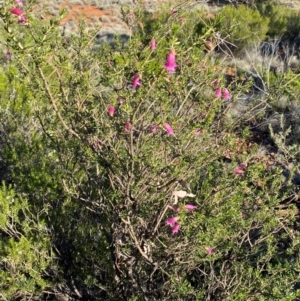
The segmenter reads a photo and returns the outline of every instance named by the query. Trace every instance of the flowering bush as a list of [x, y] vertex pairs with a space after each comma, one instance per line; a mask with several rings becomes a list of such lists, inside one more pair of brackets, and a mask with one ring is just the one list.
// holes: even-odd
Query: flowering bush
[[[76, 299], [131, 300], [277, 300], [293, 300], [297, 295], [297, 271], [299, 267], [299, 242], [296, 238], [294, 205], [288, 204], [282, 209], [281, 202], [291, 194], [293, 184], [282, 181], [280, 168], [267, 168], [265, 159], [257, 158], [257, 145], [251, 143], [249, 129], [236, 129], [230, 124], [220, 125], [227, 105], [236, 98], [234, 86], [228, 85], [222, 73], [220, 63], [210, 61], [202, 46], [204, 40], [194, 41], [192, 28], [188, 35], [179, 9], [171, 12], [166, 24], [156, 27], [154, 36], [149, 37], [143, 30], [134, 34], [126, 48], [117, 43], [114, 49], [105, 44], [97, 48], [91, 43], [94, 33], [88, 32], [81, 22], [79, 34], [64, 37], [58, 26], [59, 20], [36, 20], [25, 8], [28, 26], [17, 22], [8, 14], [9, 8], [3, 6], [1, 14], [5, 21], [1, 30], [4, 38], [3, 45], [11, 54], [2, 67], [0, 93], [2, 107], [1, 130], [2, 144], [1, 155], [8, 169], [7, 173], [17, 192], [26, 195], [34, 229], [39, 230], [37, 223], [42, 219], [48, 232], [43, 245], [57, 255], [42, 269], [28, 267], [36, 278], [45, 281], [38, 292], [31, 285], [22, 289], [15, 288], [19, 298], [47, 298], [64, 294]], [[24, 236], [32, 243], [32, 252], [40, 238], [25, 232]], [[136, 22], [142, 22], [134, 10], [129, 21], [135, 16]], [[20, 272], [8, 267], [11, 275]], [[3, 276], [0, 283], [10, 284]]]

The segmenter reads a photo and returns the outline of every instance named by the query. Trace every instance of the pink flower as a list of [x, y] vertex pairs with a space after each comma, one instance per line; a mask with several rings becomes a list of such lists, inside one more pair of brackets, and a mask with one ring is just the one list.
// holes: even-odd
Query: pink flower
[[158, 125], [151, 125], [150, 128], [151, 133], [156, 133], [158, 129]]
[[197, 207], [191, 204], [187, 204], [184, 206], [186, 210], [187, 209], [189, 211], [194, 211], [196, 208]]
[[134, 76], [132, 80], [132, 89], [135, 90], [137, 86], [142, 86], [142, 84], [140, 82], [140, 78], [139, 74], [138, 74], [134, 75]]
[[16, 15], [19, 16], [23, 15], [24, 13], [25, 12], [18, 8], [12, 8], [10, 11], [11, 13]]
[[234, 174], [239, 175], [243, 175], [244, 173], [244, 171], [242, 169], [238, 168], [237, 167], [234, 171]]
[[110, 116], [114, 116], [115, 110], [114, 106], [110, 105], [108, 108], [108, 113]]
[[223, 97], [225, 100], [229, 100], [231, 97], [230, 93], [229, 93], [228, 89], [224, 88], [223, 91]]
[[134, 19], [134, 14], [131, 12], [127, 14], [127, 17], [130, 19]]
[[227, 90], [229, 89], [223, 88], [223, 90], [220, 88], [218, 88], [215, 93], [216, 98], [221, 98], [222, 96], [225, 100], [229, 100], [231, 97], [230, 92]]
[[130, 130], [134, 128], [130, 122], [128, 121], [126, 121], [124, 127], [124, 131], [126, 132], [130, 132]]
[[242, 170], [246, 169], [247, 165], [248, 164], [242, 163], [240, 163], [239, 166], [240, 169]]
[[10, 59], [12, 55], [10, 51], [8, 49], [6, 53], [6, 58], [9, 59]]
[[172, 217], [167, 220], [166, 224], [169, 225], [172, 229], [172, 233], [174, 234], [179, 232], [180, 226], [178, 222], [179, 218], [180, 217], [175, 216], [177, 217]]
[[200, 130], [202, 129], [198, 129], [195, 131], [195, 135], [198, 136], [200, 135], [202, 131]]
[[248, 165], [244, 163], [240, 163], [236, 169], [234, 170], [234, 174], [238, 175], [242, 175], [244, 174], [244, 170], [245, 170], [247, 166]]
[[167, 58], [167, 60], [164, 66], [165, 69], [170, 73], [174, 73], [176, 68], [177, 68], [178, 65], [176, 64], [175, 59], [175, 50], [173, 49], [171, 49]]
[[179, 232], [180, 226], [179, 224], [175, 224], [173, 228], [172, 229], [172, 233], [174, 234]]
[[167, 134], [168, 135], [174, 135], [174, 132], [172, 127], [167, 123], [165, 123], [164, 126], [165, 130], [166, 128]]
[[180, 24], [183, 24], [184, 22], [184, 18], [180, 17], [179, 20]]
[[178, 217], [172, 217], [168, 219], [166, 223], [168, 225], [172, 227], [174, 227], [174, 226], [177, 222], [178, 221]]
[[23, 1], [21, 0], [16, 0], [17, 5], [21, 7], [23, 6]]
[[210, 247], [206, 247], [205, 249], [208, 254], [211, 255], [212, 255], [212, 249]]
[[150, 43], [150, 47], [152, 51], [156, 49], [156, 42], [154, 38], [152, 38]]
[[122, 103], [126, 100], [120, 97], [118, 99], [119, 104], [124, 104]]
[[19, 16], [18, 17], [18, 22], [22, 24], [25, 24], [27, 20], [25, 16], [23, 15]]
[[222, 92], [221, 88], [218, 88], [215, 93], [216, 98], [221, 98], [222, 96]]
[[220, 83], [220, 80], [218, 79], [214, 80], [213, 83], [214, 87], [218, 87]]
[[172, 8], [170, 14], [172, 15], [176, 13], [177, 13], [177, 11], [173, 9]]

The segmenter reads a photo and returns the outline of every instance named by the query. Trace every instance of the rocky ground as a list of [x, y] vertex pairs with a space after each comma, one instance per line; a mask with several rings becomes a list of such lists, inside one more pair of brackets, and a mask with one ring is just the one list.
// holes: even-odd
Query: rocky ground
[[[123, 5], [133, 9], [138, 0], [54, 0], [50, 1], [36, 0], [37, 4], [35, 6], [35, 12], [39, 14], [45, 11], [56, 17], [62, 8], [67, 9], [67, 15], [60, 24], [65, 27], [65, 31], [66, 33], [75, 31], [79, 20], [83, 17], [87, 22], [89, 28], [99, 28], [98, 43], [109, 42], [112, 40], [115, 33], [125, 40], [129, 33], [129, 29], [122, 19], [121, 8]], [[148, 12], [153, 13], [159, 9], [161, 5], [169, 5], [170, 9], [179, 4], [184, 5], [191, 1], [183, 0], [144, 0], [142, 2]], [[215, 12], [221, 5], [225, 3], [225, 0], [212, 1], [214, 4], [209, 3], [209, 0], [193, 0], [194, 4], [201, 7], [209, 12]], [[297, 10], [300, 10], [300, 0], [278, 0], [282, 3]]]
[[280, 4], [281, 3], [289, 7], [300, 11], [300, 0], [293, 0], [295, 1], [289, 0], [280, 0]]
[[[88, 27], [93, 28], [100, 28], [99, 35], [99, 39], [104, 40], [101, 42], [109, 42], [110, 36], [111, 34], [128, 35], [129, 29], [122, 19], [121, 8], [123, 5], [133, 9], [135, 4], [133, 0], [73, 0], [69, 1], [63, 0], [59, 0], [46, 2], [41, 0], [38, 0], [35, 9], [36, 13], [41, 13], [42, 11], [50, 13], [50, 15], [57, 16], [61, 9], [67, 9], [67, 15], [60, 24], [65, 27], [65, 32], [75, 32], [79, 20], [83, 18], [86, 20]], [[144, 2], [147, 11], [154, 13], [159, 7], [159, 5], [168, 3], [168, 0], [149, 0]]]
[[[37, 3], [34, 8], [36, 14], [45, 13], [43, 14], [49, 13], [50, 15], [57, 16], [59, 12], [63, 8], [67, 10], [67, 15], [60, 24], [65, 27], [66, 33], [75, 31], [79, 20], [83, 18], [86, 20], [88, 27], [93, 28], [99, 28], [98, 42], [102, 43], [105, 42], [110, 42], [114, 33], [122, 37], [128, 36], [129, 32], [130, 32], [128, 27], [122, 19], [121, 7], [126, 6], [133, 10], [137, 0], [73, 0], [69, 1], [65, 0], [47, 1], [37, 0]], [[184, 3], [191, 1], [183, 0], [146, 0], [142, 2], [148, 12], [153, 13], [161, 8], [161, 6], [167, 5], [170, 9], [179, 4], [184, 5]], [[211, 10], [206, 0], [199, 1], [195, 0], [194, 4], [198, 6], [199, 5], [208, 10]]]

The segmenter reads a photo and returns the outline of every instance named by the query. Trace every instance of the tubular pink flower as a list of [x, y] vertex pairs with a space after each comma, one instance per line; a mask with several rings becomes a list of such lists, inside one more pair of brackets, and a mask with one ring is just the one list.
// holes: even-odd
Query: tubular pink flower
[[17, 5], [21, 7], [24, 5], [22, 0], [16, 0]]
[[214, 87], [218, 87], [220, 83], [220, 80], [218, 79], [214, 80], [213, 83]]
[[172, 227], [174, 227], [174, 226], [177, 222], [178, 221], [178, 217], [172, 217], [168, 219], [166, 223], [168, 225]]
[[173, 228], [172, 229], [172, 233], [174, 234], [179, 232], [180, 226], [179, 224], [175, 224]]
[[25, 12], [18, 8], [12, 8], [10, 11], [11, 13], [16, 15], [19, 16], [23, 15], [24, 13]]
[[239, 164], [239, 169], [243, 170], [246, 169], [247, 165], [248, 164], [242, 163]]
[[238, 175], [242, 175], [244, 174], [244, 170], [247, 168], [247, 164], [243, 163], [240, 163], [236, 169], [234, 170], [234, 174]]
[[238, 175], [242, 175], [244, 174], [244, 170], [247, 168], [247, 164], [243, 163], [240, 163], [236, 169], [234, 170], [234, 174]]
[[114, 116], [115, 110], [114, 106], [110, 105], [108, 108], [108, 113], [111, 117]]
[[130, 19], [134, 19], [134, 14], [131, 12], [127, 14], [127, 17]]
[[150, 128], [151, 133], [156, 133], [158, 129], [158, 125], [151, 125]]
[[229, 93], [228, 89], [224, 88], [223, 91], [223, 97], [225, 100], [229, 100], [231, 98], [230, 91]]
[[244, 171], [242, 169], [238, 168], [237, 167], [234, 171], [234, 174], [239, 175], [243, 175], [244, 173]]
[[211, 255], [212, 255], [212, 249], [210, 247], [206, 247], [205, 249], [208, 254]]
[[186, 210], [187, 209], [189, 211], [194, 211], [196, 208], [197, 207], [191, 204], [187, 204], [184, 206]]
[[126, 121], [124, 127], [124, 131], [126, 132], [130, 132], [131, 128], [132, 130], [133, 128], [132, 124], [128, 121]]
[[195, 135], [198, 136], [202, 133], [201, 129], [197, 129], [195, 132]]
[[22, 15], [20, 16], [18, 16], [18, 22], [22, 24], [25, 24], [27, 21], [26, 16]]
[[222, 92], [221, 88], [218, 88], [215, 93], [216, 98], [221, 98], [222, 96]]
[[167, 132], [167, 135], [174, 135], [174, 132], [172, 127], [167, 123], [166, 124], [165, 122], [164, 127]]
[[170, 73], [174, 73], [178, 65], [176, 64], [175, 59], [175, 50], [173, 49], [171, 49], [167, 58], [167, 60], [164, 66], [165, 69]]
[[152, 38], [150, 43], [150, 47], [152, 51], [156, 49], [156, 42], [154, 38]]
[[119, 96], [118, 101], [120, 105], [124, 103], [125, 99], [124, 99], [120, 97]]
[[132, 89], [135, 90], [137, 86], [142, 86], [142, 84], [140, 82], [140, 78], [139, 74], [137, 74], [133, 77], [132, 82]]

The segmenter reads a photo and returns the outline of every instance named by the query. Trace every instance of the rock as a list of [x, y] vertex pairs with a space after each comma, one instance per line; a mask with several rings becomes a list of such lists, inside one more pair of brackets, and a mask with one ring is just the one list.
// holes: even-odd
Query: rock
[[[102, 36], [106, 36], [105, 40], [100, 38], [101, 42], [105, 41], [112, 40], [110, 34], [116, 35], [117, 34], [125, 35], [129, 35], [129, 29], [126, 24], [122, 19], [121, 8], [122, 6], [135, 7], [135, 0], [73, 0], [69, 1], [65, 0], [59, 0], [54, 3], [50, 1], [46, 2], [41, 0], [37, 0], [34, 10], [36, 14], [40, 14], [43, 11], [48, 11], [53, 16], [57, 16], [61, 9], [67, 9], [67, 16], [62, 20], [61, 25], [65, 27], [65, 34], [76, 32], [79, 21], [84, 17], [87, 23], [87, 28], [93, 28], [100, 25], [103, 26], [102, 31], [110, 30], [110, 33], [99, 32]], [[178, 1], [164, 0], [145, 0], [143, 3], [146, 11], [153, 13], [158, 9], [161, 4], [171, 3], [175, 6]], [[97, 19], [100, 22], [96, 22]]]

